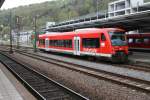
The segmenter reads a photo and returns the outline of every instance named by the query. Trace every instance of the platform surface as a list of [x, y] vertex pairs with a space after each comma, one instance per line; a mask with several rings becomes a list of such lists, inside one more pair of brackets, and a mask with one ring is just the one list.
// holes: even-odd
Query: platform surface
[[23, 99], [16, 89], [5, 75], [0, 68], [0, 100], [23, 100]]
[[138, 52], [133, 52], [133, 54], [129, 56], [129, 60], [135, 62], [140, 63], [144, 63], [149, 65], [150, 67], [150, 53]]
[[0, 100], [37, 100], [22, 84], [12, 75], [13, 74], [9, 72], [5, 66], [3, 66], [0, 62]]

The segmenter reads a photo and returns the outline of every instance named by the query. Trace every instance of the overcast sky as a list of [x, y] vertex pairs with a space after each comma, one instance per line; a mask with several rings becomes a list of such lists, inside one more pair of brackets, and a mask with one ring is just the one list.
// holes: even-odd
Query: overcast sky
[[35, 3], [39, 3], [47, 1], [52, 1], [50, 0], [5, 0], [5, 1], [1, 9], [5, 9], [17, 7], [23, 5], [27, 5]]

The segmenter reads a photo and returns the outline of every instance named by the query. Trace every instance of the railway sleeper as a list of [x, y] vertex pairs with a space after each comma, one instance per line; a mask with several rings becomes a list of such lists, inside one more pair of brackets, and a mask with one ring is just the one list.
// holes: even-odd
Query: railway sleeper
[[70, 97], [70, 95], [61, 91], [56, 91], [58, 92], [52, 92], [48, 93], [50, 92], [44, 93], [42, 94], [43, 96], [50, 99], [50, 100], [55, 97], [56, 99], [56, 97], [60, 99], [58, 100], [62, 100], [59, 98], [67, 97], [65, 96]]
[[40, 87], [38, 86], [45, 87], [55, 87], [53, 85], [45, 83], [40, 83], [36, 82], [31, 84], [33, 85], [31, 86]]
[[35, 83], [42, 84], [47, 84], [45, 83], [47, 82], [38, 80], [32, 79], [26, 79], [27, 82], [31, 84], [37, 84]]
[[22, 77], [23, 75], [24, 79], [28, 80], [37, 81], [43, 82], [45, 81], [40, 81], [42, 80], [37, 77], [33, 76], [28, 76], [31, 74], [26, 75], [22, 74]]
[[[29, 76], [22, 74], [24, 73], [17, 74], [20, 76], [25, 80], [34, 81], [39, 81], [36, 77], [32, 76], [34, 77], [27, 77]], [[28, 75], [29, 75], [29, 74], [28, 73]]]
[[53, 88], [55, 89], [51, 89], [39, 91], [39, 93], [43, 94], [52, 92], [61, 91], [58, 89]]
[[32, 85], [32, 87], [33, 87], [37, 90], [39, 91], [52, 89], [56, 89], [56, 87], [45, 85], [47, 86], [40, 86]]
[[57, 97], [51, 97], [47, 99], [54, 100], [76, 100], [67, 95], [63, 95], [65, 96]]

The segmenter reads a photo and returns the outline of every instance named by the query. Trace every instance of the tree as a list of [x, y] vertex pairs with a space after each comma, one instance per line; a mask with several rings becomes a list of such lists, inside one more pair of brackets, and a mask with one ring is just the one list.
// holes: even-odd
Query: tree
[[1, 32], [2, 39], [5, 40], [9, 38], [8, 35], [9, 37], [10, 27], [7, 26], [3, 28]]
[[[38, 23], [38, 28], [45, 26], [46, 22], [55, 21], [57, 24], [57, 22], [61, 22], [69, 19], [73, 19], [73, 18], [89, 14], [89, 13], [93, 13], [96, 11], [97, 7], [96, 2], [97, 4], [97, 0], [52, 0], [52, 1], [47, 2], [39, 4], [34, 4], [26, 6], [22, 6], [15, 8], [11, 9], [12, 13], [13, 13], [12, 18], [14, 20], [16, 15], [22, 17], [23, 19], [21, 26], [24, 27], [24, 30], [31, 30], [33, 29], [32, 26], [33, 17], [36, 15], [40, 15], [42, 17], [38, 18], [37, 25]], [[10, 9], [8, 10], [0, 10], [0, 23], [6, 26], [9, 26], [9, 21]], [[98, 0], [99, 1], [98, 8], [100, 10], [106, 10], [109, 2], [116, 1], [114, 0]], [[15, 28], [15, 21], [12, 21], [12, 27]], [[146, 0], [144, 1], [148, 1], [150, 0]]]

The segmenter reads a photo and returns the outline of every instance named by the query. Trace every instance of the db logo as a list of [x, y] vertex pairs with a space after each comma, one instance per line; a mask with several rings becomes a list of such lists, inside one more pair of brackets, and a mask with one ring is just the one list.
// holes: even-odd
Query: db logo
[[95, 49], [84, 48], [83, 51], [94, 53], [96, 53], [98, 51]]

